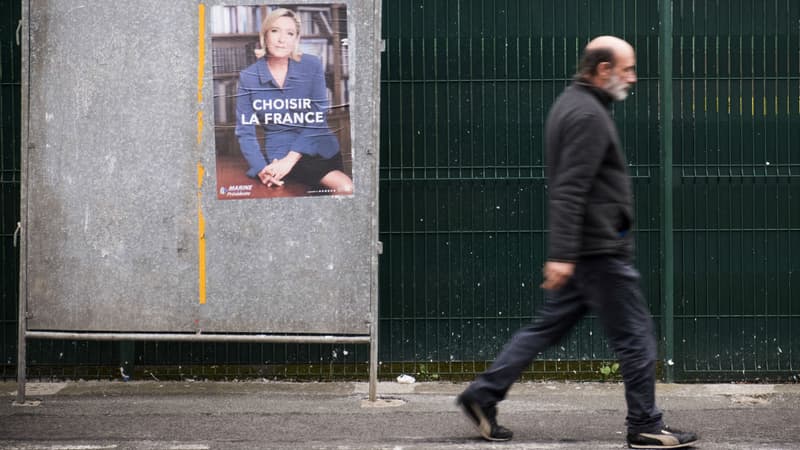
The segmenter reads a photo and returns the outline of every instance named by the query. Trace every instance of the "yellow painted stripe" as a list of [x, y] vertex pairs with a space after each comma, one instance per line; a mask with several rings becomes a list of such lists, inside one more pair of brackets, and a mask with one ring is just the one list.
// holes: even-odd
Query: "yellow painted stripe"
[[[199, 304], [206, 304], [206, 257], [205, 234], [205, 221], [202, 209], [202, 187], [205, 169], [204, 168], [202, 162], [197, 162], [197, 200], [198, 222], [198, 275], [199, 277], [198, 286]], [[202, 105], [203, 97], [202, 93], [203, 89], [205, 56], [205, 4], [198, 4], [199, 25], [198, 42], [198, 73], [197, 96], [198, 107], [197, 118], [197, 139], [198, 149], [202, 148], [203, 116]]]
[[205, 170], [202, 164], [198, 162], [197, 166], [198, 184], [198, 239], [198, 253], [199, 297], [199, 304], [206, 304], [206, 257], [205, 234], [205, 221], [202, 209], [202, 197], [201, 190], [202, 182]]
[[202, 139], [203, 120], [203, 112], [201, 107], [203, 99], [203, 94], [202, 96], [205, 56], [205, 4], [199, 4], [198, 7], [199, 18], [198, 49], [198, 70], [197, 99], [198, 103], [197, 122], [197, 143], [200, 144]]

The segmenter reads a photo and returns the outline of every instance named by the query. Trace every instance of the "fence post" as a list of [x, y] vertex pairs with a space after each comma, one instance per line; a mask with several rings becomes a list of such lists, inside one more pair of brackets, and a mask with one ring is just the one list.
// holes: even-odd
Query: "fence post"
[[673, 31], [672, 0], [659, 0], [661, 23], [659, 48], [660, 60], [660, 122], [661, 166], [662, 170], [661, 189], [661, 227], [662, 283], [661, 288], [662, 300], [663, 336], [665, 343], [665, 376], [667, 382], [674, 382], [674, 263], [673, 208], [673, 147], [673, 105], [672, 66], [673, 50], [672, 45]]
[[[24, 404], [26, 395], [27, 371], [27, 347], [26, 336], [28, 312], [27, 301], [27, 270], [25, 262], [27, 257], [27, 229], [18, 226], [19, 234], [19, 264], [20, 262], [18, 301], [18, 317], [17, 392], [16, 400], [18, 404]], [[17, 36], [20, 49], [21, 64], [29, 62], [29, 38], [27, 33], [30, 10], [30, 1], [23, 1], [21, 7], [21, 13], [19, 33], [25, 30], [25, 34]], [[25, 94], [29, 92], [29, 82], [27, 78], [22, 76], [20, 72], [20, 115], [22, 119], [22, 123], [26, 123], [29, 116], [29, 97]], [[29, 151], [29, 133], [27, 128], [21, 128], [20, 133], [20, 175], [27, 169], [27, 155]], [[27, 188], [24, 183], [20, 183], [20, 221], [22, 221], [27, 213]]]

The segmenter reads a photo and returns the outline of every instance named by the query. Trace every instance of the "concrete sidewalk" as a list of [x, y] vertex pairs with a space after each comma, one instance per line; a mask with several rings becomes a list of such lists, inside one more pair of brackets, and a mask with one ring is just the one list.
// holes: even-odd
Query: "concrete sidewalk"
[[[454, 398], [466, 385], [453, 383], [379, 384], [379, 402], [367, 402], [367, 383], [197, 382], [81, 382], [28, 384], [28, 400], [39, 400], [38, 406], [13, 406], [17, 384], [0, 382], [0, 449], [170, 449], [174, 450], [287, 448], [324, 449], [617, 449], [625, 448], [623, 388], [617, 383], [524, 383], [516, 385], [500, 408], [500, 422], [516, 432], [513, 442], [494, 444], [482, 441], [454, 404]], [[658, 398], [668, 424], [700, 433], [699, 449], [800, 449], [800, 385], [751, 385], [741, 384], [685, 385], [658, 384]]]

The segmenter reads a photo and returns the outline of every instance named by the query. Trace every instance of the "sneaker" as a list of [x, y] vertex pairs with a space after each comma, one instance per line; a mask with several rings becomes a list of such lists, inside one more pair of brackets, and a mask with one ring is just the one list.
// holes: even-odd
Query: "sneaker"
[[657, 432], [649, 433], [627, 434], [627, 440], [629, 448], [644, 449], [665, 449], [682, 448], [691, 446], [697, 442], [698, 438], [696, 434], [691, 432], [684, 432], [666, 426]]
[[483, 407], [470, 395], [465, 392], [457, 397], [456, 401], [457, 405], [461, 407], [465, 414], [476, 427], [483, 438], [488, 441], [507, 441], [511, 439], [513, 435], [512, 431], [498, 424], [496, 420], [497, 410], [495, 406], [487, 407]]

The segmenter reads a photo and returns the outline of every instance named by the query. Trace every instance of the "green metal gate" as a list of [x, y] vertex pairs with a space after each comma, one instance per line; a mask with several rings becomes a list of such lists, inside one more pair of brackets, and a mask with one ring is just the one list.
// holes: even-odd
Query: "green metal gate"
[[[550, 104], [571, 78], [581, 48], [594, 35], [613, 34], [629, 40], [637, 49], [639, 82], [632, 97], [613, 109], [634, 179], [637, 215], [637, 259], [646, 296], [657, 323], [665, 378], [677, 380], [789, 380], [800, 372], [800, 308], [797, 298], [800, 284], [800, 165], [793, 146], [800, 143], [800, 2], [793, 0], [564, 0], [393, 0], [384, 2], [381, 106], [380, 227], [384, 249], [379, 272], [381, 377], [413, 372], [423, 379], [471, 377], [489, 362], [514, 330], [532, 320], [543, 299], [539, 286], [546, 241], [545, 186], [542, 146], [543, 121]], [[221, 377], [366, 378], [367, 349], [359, 346], [59, 342], [33, 341], [29, 350], [31, 377], [118, 377], [116, 366], [129, 360], [158, 377], [217, 376]], [[18, 253], [12, 242], [19, 211], [19, 51], [14, 41], [20, 2], [3, 0], [3, 10], [14, 12], [0, 19], [1, 86], [0, 183], [0, 378], [15, 377]], [[614, 360], [598, 327], [590, 316], [564, 341], [541, 356], [526, 375], [532, 378], [600, 378], [598, 371]]]

